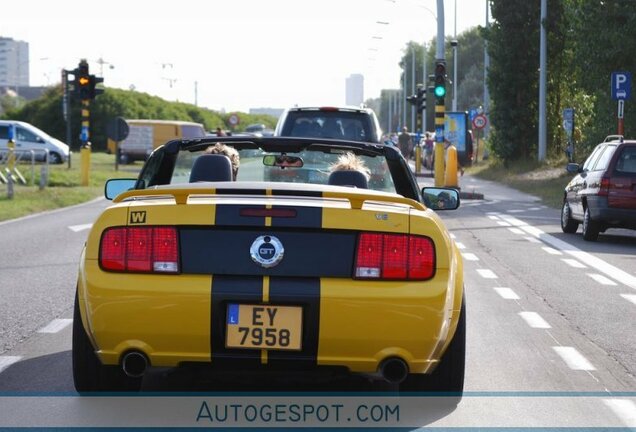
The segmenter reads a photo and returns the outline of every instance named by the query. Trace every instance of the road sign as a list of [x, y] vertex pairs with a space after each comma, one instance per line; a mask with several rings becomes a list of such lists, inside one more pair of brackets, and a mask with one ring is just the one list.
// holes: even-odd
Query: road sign
[[631, 72], [613, 72], [611, 76], [611, 96], [612, 100], [625, 100], [631, 97]]
[[484, 114], [480, 114], [475, 116], [472, 122], [473, 127], [476, 129], [480, 130], [484, 128], [487, 124], [488, 123], [487, 118]]
[[562, 124], [565, 132], [568, 137], [571, 137], [573, 132], [574, 126], [574, 109], [572, 108], [567, 108], [563, 110], [563, 120]]
[[129, 126], [123, 117], [116, 117], [108, 121], [106, 128], [107, 137], [114, 141], [120, 142], [124, 140], [128, 137], [129, 131]]
[[239, 115], [233, 114], [228, 118], [228, 122], [229, 122], [231, 126], [236, 126], [239, 124], [240, 120], [238, 116]]

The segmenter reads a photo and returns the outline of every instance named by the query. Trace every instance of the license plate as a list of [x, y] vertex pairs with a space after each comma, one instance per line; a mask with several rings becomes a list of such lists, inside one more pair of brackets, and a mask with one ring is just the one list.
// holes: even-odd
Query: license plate
[[229, 304], [227, 311], [226, 334], [226, 348], [239, 348], [289, 350], [301, 350], [302, 320], [302, 307], [291, 306]]

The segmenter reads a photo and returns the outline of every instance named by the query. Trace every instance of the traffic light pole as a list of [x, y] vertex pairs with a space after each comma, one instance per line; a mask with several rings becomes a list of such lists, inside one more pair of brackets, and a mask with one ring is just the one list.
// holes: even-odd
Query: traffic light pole
[[445, 54], [444, 43], [445, 39], [444, 34], [444, 0], [437, 0], [437, 40], [436, 55], [435, 80], [435, 131], [436, 135], [435, 152], [435, 165], [434, 167], [435, 179], [434, 183], [437, 188], [443, 186], [444, 180], [444, 141], [445, 92]]
[[82, 118], [80, 138], [81, 142], [81, 147], [80, 151], [81, 159], [81, 186], [89, 186], [90, 157], [91, 155], [91, 145], [89, 140], [90, 136], [90, 99], [83, 99], [81, 102], [82, 106], [81, 110]]

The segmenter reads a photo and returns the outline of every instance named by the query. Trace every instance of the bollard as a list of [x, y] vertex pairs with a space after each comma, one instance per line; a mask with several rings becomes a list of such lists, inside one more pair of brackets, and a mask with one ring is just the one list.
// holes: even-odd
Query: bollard
[[85, 146], [80, 149], [81, 161], [81, 186], [88, 186], [89, 184], [90, 167], [91, 153], [91, 147], [90, 142], [87, 142]]
[[7, 145], [8, 150], [7, 157], [7, 168], [8, 172], [7, 181], [8, 179], [7, 186], [7, 199], [13, 199], [14, 195], [14, 181], [15, 155], [15, 143], [12, 136], [10, 136]]
[[445, 179], [444, 186], [449, 187], [458, 188], [458, 178], [457, 173], [458, 169], [457, 150], [455, 146], [451, 144], [447, 150], [447, 157], [445, 175]]
[[434, 175], [435, 179], [434, 183], [436, 187], [441, 187], [444, 183], [444, 144], [440, 142], [436, 142], [434, 145], [435, 158], [434, 169]]
[[421, 146], [417, 145], [415, 151], [415, 170], [416, 174], [420, 174], [421, 172], [421, 164], [422, 166], [421, 159]]

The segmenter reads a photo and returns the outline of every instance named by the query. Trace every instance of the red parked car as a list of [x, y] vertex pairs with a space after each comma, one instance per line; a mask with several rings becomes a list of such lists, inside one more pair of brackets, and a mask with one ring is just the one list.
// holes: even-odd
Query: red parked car
[[581, 223], [584, 240], [596, 241], [600, 232], [604, 232], [609, 228], [619, 228], [636, 229], [636, 140], [624, 140], [623, 136], [608, 136], [604, 142], [598, 145], [583, 164], [569, 163], [566, 168], [569, 172], [577, 174], [565, 188], [561, 218], [561, 226], [564, 233], [575, 233]]

